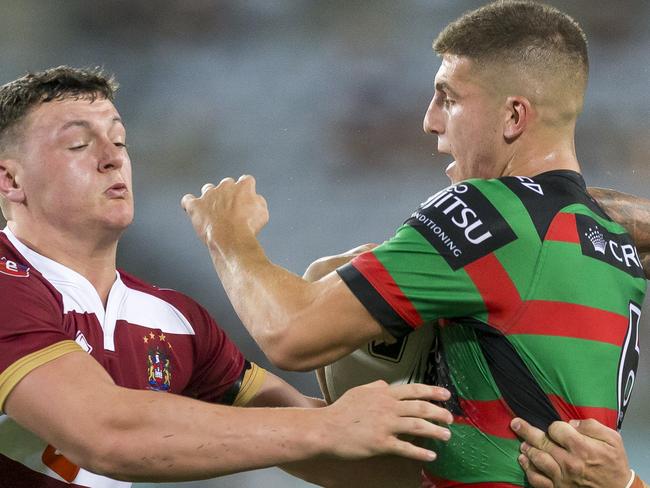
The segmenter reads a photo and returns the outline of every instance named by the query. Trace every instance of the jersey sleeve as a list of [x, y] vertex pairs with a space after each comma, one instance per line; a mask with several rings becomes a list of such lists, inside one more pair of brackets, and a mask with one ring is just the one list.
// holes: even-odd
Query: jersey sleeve
[[210, 402], [231, 404], [237, 396], [245, 374], [246, 362], [244, 356], [237, 347], [217, 324], [205, 309], [197, 305], [198, 309], [197, 317], [192, 321], [196, 331], [195, 340], [196, 360], [193, 373], [188, 386], [188, 394], [198, 399]]
[[83, 350], [66, 333], [63, 326], [63, 316], [61, 308], [50, 291], [41, 285], [35, 277], [21, 277], [9, 276], [0, 273], [0, 412], [4, 412], [4, 403], [10, 393], [19, 381], [36, 368], [65, 354]]
[[238, 381], [232, 384], [230, 388], [222, 398], [220, 403], [228, 405], [243, 407], [247, 405], [257, 394], [263, 385], [267, 374], [266, 370], [251, 362], [245, 361], [245, 365]]
[[495, 251], [516, 239], [516, 235], [499, 212], [477, 187], [468, 182], [444, 189], [426, 200], [398, 230], [395, 236], [370, 252], [364, 253], [337, 270], [340, 277], [379, 323], [395, 337], [401, 337], [425, 323], [432, 323], [441, 318], [469, 317], [484, 318], [487, 308], [477, 284], [490, 269], [489, 262]]

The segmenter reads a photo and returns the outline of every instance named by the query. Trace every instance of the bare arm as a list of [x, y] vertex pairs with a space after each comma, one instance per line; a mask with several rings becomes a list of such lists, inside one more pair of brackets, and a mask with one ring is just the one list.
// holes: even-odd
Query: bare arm
[[[627, 457], [620, 434], [592, 419], [570, 422], [555, 422], [550, 426], [547, 434], [521, 419], [514, 419], [511, 425], [519, 437], [524, 441], [519, 461], [525, 471], [531, 485], [535, 488], [626, 488], [632, 473], [629, 467]], [[636, 480], [635, 488], [647, 485], [640, 480]]]
[[206, 242], [216, 270], [230, 299], [242, 322], [270, 360], [280, 368], [295, 370], [310, 370], [332, 362], [373, 339], [382, 337], [384, 331], [335, 272], [320, 280], [310, 283], [269, 261], [255, 236], [269, 219], [264, 199], [255, 193], [255, 180], [247, 175], [236, 182], [226, 178], [218, 186], [204, 185], [203, 194], [199, 199], [187, 194], [182, 201], [198, 235]]
[[[373, 243], [368, 243], [352, 249], [341, 254], [323, 257], [311, 263], [303, 275], [303, 279], [309, 282], [317, 281], [348, 262], [353, 258], [364, 252], [368, 251], [378, 246]], [[325, 401], [328, 405], [332, 403], [331, 397], [327, 387], [324, 367], [320, 367], [315, 371], [317, 380]]]
[[400, 440], [395, 435], [402, 433], [438, 437], [446, 430], [421, 418], [447, 422], [450, 414], [428, 402], [414, 399], [438, 400], [449, 395], [441, 389], [419, 385], [405, 385], [413, 388], [390, 388], [379, 382], [352, 390], [337, 403], [320, 409], [282, 408], [237, 408], [210, 404], [172, 394], [128, 389], [116, 386], [102, 367], [86, 353], [72, 352], [32, 370], [13, 388], [4, 405], [4, 411], [18, 423], [58, 449], [72, 462], [94, 472], [114, 478], [135, 481], [172, 481], [208, 478], [228, 473], [327, 456], [337, 458], [357, 459], [377, 454], [392, 453], [424, 460], [432, 458], [432, 453]]
[[[358, 488], [391, 488], [397, 486], [419, 488], [421, 480], [420, 475], [422, 467], [422, 462], [395, 456], [378, 456], [374, 458], [355, 461], [350, 461], [320, 456], [310, 460], [280, 465], [282, 469], [295, 476], [312, 483], [330, 488], [347, 488], [351, 486]], [[300, 392], [283, 380], [272, 374], [267, 372], [265, 381], [257, 394], [247, 406], [281, 406], [304, 407], [321, 407], [327, 405], [323, 400], [303, 396]]]
[[589, 192], [615, 221], [624, 226], [628, 231], [632, 237], [639, 252], [643, 266], [646, 271], [646, 277], [650, 277], [650, 200], [643, 198], [609, 189], [589, 187]]
[[264, 382], [254, 397], [244, 406], [249, 407], [287, 407], [316, 408], [323, 407], [327, 405], [323, 399], [307, 397], [285, 381], [272, 373], [266, 372]]
[[[397, 486], [405, 488], [419, 488], [421, 484], [421, 471], [423, 467], [422, 462], [395, 456], [380, 456], [373, 458], [356, 461], [335, 460], [321, 457], [313, 461], [291, 463], [280, 467], [287, 472], [312, 483], [330, 488], [347, 488], [351, 486], [358, 488], [392, 488]], [[330, 402], [330, 397], [323, 374], [323, 367], [316, 371], [323, 396]]]

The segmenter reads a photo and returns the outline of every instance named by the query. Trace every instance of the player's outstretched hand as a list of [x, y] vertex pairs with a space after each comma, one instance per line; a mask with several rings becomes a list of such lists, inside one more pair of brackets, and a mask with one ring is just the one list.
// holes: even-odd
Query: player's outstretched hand
[[206, 243], [214, 242], [218, 239], [227, 237], [236, 240], [238, 235], [244, 232], [255, 235], [265, 226], [269, 219], [266, 201], [262, 196], [256, 193], [255, 180], [251, 175], [243, 175], [236, 181], [231, 178], [225, 178], [216, 186], [210, 183], [203, 185], [200, 198], [187, 193], [182, 199], [181, 205], [190, 218], [197, 234]]
[[449, 392], [443, 388], [418, 384], [410, 384], [391, 386], [382, 380], [350, 389], [338, 400], [324, 409], [328, 414], [325, 429], [332, 437], [330, 441], [334, 448], [332, 455], [346, 459], [358, 459], [381, 454], [392, 454], [422, 461], [432, 461], [436, 456], [434, 452], [417, 446], [398, 437], [404, 435], [448, 440], [451, 434], [448, 429], [435, 423], [448, 424], [454, 420], [452, 414], [443, 408], [435, 405], [429, 401], [443, 401], [449, 398]]
[[365, 252], [367, 252], [377, 247], [377, 244], [371, 243], [367, 243], [354, 248], [339, 254], [320, 258], [311, 263], [303, 275], [304, 280], [312, 282], [322, 278], [339, 267], [345, 264], [357, 256]]
[[516, 433], [523, 441], [519, 461], [527, 476], [532, 488], [625, 488], [631, 476], [627, 458], [620, 434], [592, 419], [567, 422], [555, 422], [549, 427], [548, 434], [532, 426], [522, 419], [517, 418], [512, 421], [511, 426]]

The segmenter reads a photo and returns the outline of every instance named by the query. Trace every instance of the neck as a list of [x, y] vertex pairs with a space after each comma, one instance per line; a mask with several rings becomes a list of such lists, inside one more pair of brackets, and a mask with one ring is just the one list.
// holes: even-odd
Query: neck
[[93, 285], [105, 306], [107, 302], [108, 295], [116, 277], [116, 259], [117, 245], [119, 236], [113, 232], [100, 238], [91, 231], [73, 232], [54, 228], [50, 225], [25, 225], [11, 219], [8, 223], [10, 229], [18, 239], [34, 251], [75, 271], [83, 276]]
[[513, 150], [502, 172], [502, 176], [525, 176], [532, 177], [545, 172], [555, 170], [569, 170], [580, 172], [580, 166], [576, 155], [573, 131], [550, 131], [545, 134], [530, 134], [526, 137], [522, 137], [513, 146]]

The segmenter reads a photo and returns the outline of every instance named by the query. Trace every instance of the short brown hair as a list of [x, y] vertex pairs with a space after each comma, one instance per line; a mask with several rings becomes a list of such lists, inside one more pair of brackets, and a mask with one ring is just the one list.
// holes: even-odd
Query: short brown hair
[[92, 101], [99, 97], [112, 101], [119, 86], [112, 75], [106, 75], [100, 67], [82, 69], [65, 66], [60, 66], [39, 72], [28, 74], [0, 87], [0, 152], [4, 151], [12, 138], [12, 129], [16, 128], [32, 108], [41, 103], [70, 98], [86, 98]]
[[515, 63], [526, 65], [545, 65], [551, 69], [565, 68], [582, 77], [586, 83], [589, 64], [587, 50], [587, 41], [585, 33], [574, 19], [553, 7], [531, 1], [500, 0], [468, 12], [447, 26], [434, 41], [433, 48], [438, 55], [449, 54], [468, 57], [481, 64], [488, 64], [492, 62]]

